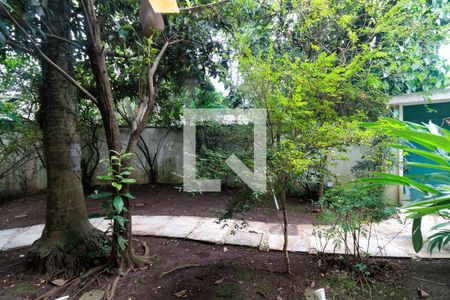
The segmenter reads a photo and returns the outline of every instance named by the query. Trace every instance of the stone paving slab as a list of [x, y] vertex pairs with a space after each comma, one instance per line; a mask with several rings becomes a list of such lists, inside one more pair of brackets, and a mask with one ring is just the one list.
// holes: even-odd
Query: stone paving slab
[[93, 226], [98, 228], [105, 220], [104, 218], [98, 217], [100, 218], [95, 218], [89, 219], [90, 222]]
[[298, 227], [298, 231], [300, 235], [303, 235], [308, 236], [313, 235], [314, 231], [314, 226], [311, 224], [303, 224], [296, 226]]
[[[295, 252], [310, 252], [310, 250], [306, 241], [299, 236], [290, 235], [289, 237], [288, 235], [288, 251]], [[273, 250], [283, 250], [284, 242], [284, 236], [282, 235], [276, 235], [270, 234], [269, 237], [269, 248]]]
[[265, 233], [269, 231], [268, 230], [270, 225], [270, 223], [259, 222], [255, 221], [248, 221], [246, 226], [245, 229], [246, 230], [249, 232]]
[[[284, 232], [283, 225], [275, 223], [269, 223], [269, 229], [268, 227], [269, 234], [279, 235], [283, 235]], [[288, 235], [292, 235], [294, 236], [299, 234], [297, 225], [293, 224], [288, 224], [287, 229], [288, 227]]]
[[166, 225], [172, 221], [173, 217], [171, 216], [154, 216], [150, 217], [142, 216], [132, 216], [132, 228], [133, 234], [138, 235], [153, 235], [158, 236], [158, 233], [162, 231]]
[[11, 229], [1, 230], [0, 233], [0, 251], [2, 251], [4, 247], [8, 242], [8, 241], [14, 237], [16, 232], [22, 229], [18, 228], [13, 228]]
[[3, 249], [10, 249], [22, 247], [30, 245], [40, 237], [44, 228], [44, 224], [39, 224], [41, 225], [36, 225], [28, 227], [21, 228], [15, 232], [4, 246]]
[[217, 219], [211, 218], [203, 218], [202, 222], [190, 233], [185, 237], [188, 239], [211, 242], [218, 244], [224, 244], [225, 242], [226, 235], [230, 235], [234, 228], [234, 223], [230, 220], [227, 221], [227, 224], [219, 223], [218, 224]]
[[160, 236], [169, 236], [175, 238], [187, 238], [191, 232], [195, 229], [202, 223], [201, 219], [197, 217], [187, 216], [182, 216], [178, 217], [175, 217], [165, 222], [165, 226], [159, 228], [155, 235]]
[[[283, 228], [280, 224], [249, 221], [243, 226], [240, 220], [229, 220], [218, 224], [217, 219], [191, 216], [169, 216], [133, 216], [133, 235], [160, 236], [204, 241], [219, 244], [225, 244], [257, 247], [261, 250], [283, 250]], [[360, 240], [361, 251], [366, 252], [373, 256], [408, 257], [430, 257], [425, 244], [423, 251], [416, 254], [412, 248], [411, 237], [411, 221], [402, 222], [392, 219], [373, 226], [370, 238], [362, 236]], [[315, 233], [315, 227], [311, 224], [304, 224], [300, 225], [290, 224], [288, 228], [289, 237], [288, 250], [294, 252], [301, 252], [314, 253], [324, 251], [328, 253], [351, 253], [353, 249], [352, 241], [348, 243], [350, 249], [335, 246], [331, 240], [327, 243], [324, 237], [319, 238]], [[31, 245], [41, 235], [44, 224], [29, 227], [0, 230], [0, 251]], [[442, 221], [434, 218], [424, 218], [422, 227], [424, 237], [431, 235], [430, 228]], [[111, 222], [102, 218], [95, 218], [90, 220], [91, 224], [103, 231], [107, 230]], [[430, 258], [450, 258], [450, 248], [448, 247], [440, 251], [435, 251]], [[323, 230], [330, 226], [319, 226]]]
[[231, 234], [227, 234], [224, 238], [224, 243], [227, 244], [245, 246], [253, 247], [258, 248], [260, 245], [263, 238], [263, 233], [240, 231], [236, 231], [235, 233]]

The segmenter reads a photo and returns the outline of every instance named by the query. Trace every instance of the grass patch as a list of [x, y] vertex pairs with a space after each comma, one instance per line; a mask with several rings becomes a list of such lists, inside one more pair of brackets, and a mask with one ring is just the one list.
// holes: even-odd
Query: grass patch
[[0, 299], [9, 299], [7, 300], [13, 299], [17, 299], [18, 296], [21, 296], [35, 294], [38, 290], [39, 288], [34, 285], [33, 283], [29, 282], [21, 282], [14, 286], [2, 291], [0, 295]]

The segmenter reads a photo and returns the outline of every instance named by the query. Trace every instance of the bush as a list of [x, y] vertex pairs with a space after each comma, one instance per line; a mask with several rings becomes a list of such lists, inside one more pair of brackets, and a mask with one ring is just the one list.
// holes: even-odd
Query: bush
[[331, 227], [324, 229], [317, 227], [315, 229], [315, 233], [317, 237], [324, 237], [326, 241], [323, 246], [323, 251], [329, 242], [334, 242], [335, 248], [344, 246], [346, 252], [351, 253], [360, 260], [361, 252], [360, 238], [365, 236], [370, 244], [370, 238], [371, 224], [380, 222], [392, 216], [396, 213], [396, 208], [388, 205], [388, 201], [383, 194], [383, 190], [379, 189], [374, 189], [366, 190], [355, 187], [338, 187], [325, 191], [324, 195], [320, 200], [320, 205], [323, 213], [318, 217], [319, 223], [324, 223], [331, 224]]

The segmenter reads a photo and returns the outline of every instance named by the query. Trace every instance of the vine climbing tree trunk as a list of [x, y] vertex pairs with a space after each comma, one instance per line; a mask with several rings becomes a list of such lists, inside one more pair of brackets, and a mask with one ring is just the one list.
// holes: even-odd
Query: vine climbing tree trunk
[[[80, 157], [80, 140], [78, 129], [76, 102], [77, 98], [75, 87], [59, 72], [42, 59], [42, 85], [40, 91], [41, 105], [39, 115], [39, 122], [43, 132], [43, 143], [47, 174], [47, 202], [45, 227], [41, 237], [33, 245], [28, 256], [28, 260], [31, 266], [51, 278], [56, 276], [71, 277], [78, 274], [86, 268], [99, 263], [98, 259], [105, 256], [103, 248], [104, 234], [92, 227], [88, 220], [81, 178]], [[44, 21], [58, 36], [70, 39], [70, 0], [48, 2], [48, 12]], [[52, 61], [69, 74], [72, 73], [73, 65], [72, 50], [69, 44], [59, 39], [50, 38], [43, 43], [42, 50]]]

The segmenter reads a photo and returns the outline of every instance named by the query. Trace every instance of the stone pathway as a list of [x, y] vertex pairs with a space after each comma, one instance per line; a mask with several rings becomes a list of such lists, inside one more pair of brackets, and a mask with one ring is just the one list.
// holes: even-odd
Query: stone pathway
[[[228, 220], [219, 224], [215, 218], [210, 218], [190, 216], [133, 216], [133, 234], [144, 236], [156, 236], [187, 239], [222, 244], [237, 245], [253, 247], [263, 250], [283, 250], [283, 229], [280, 224], [249, 221], [244, 224], [237, 220]], [[431, 257], [425, 248], [417, 255], [412, 248], [411, 239], [411, 221], [404, 222], [394, 219], [390, 219], [372, 227], [370, 237], [360, 237], [360, 248], [372, 256], [405, 257]], [[330, 227], [326, 226], [314, 227], [310, 224], [304, 225], [289, 224], [288, 229], [289, 237], [288, 250], [294, 252], [315, 253], [319, 252], [336, 253], [346, 253], [344, 246], [336, 247], [332, 241], [327, 242], [325, 238], [317, 234], [318, 230], [323, 233]], [[41, 235], [44, 224], [27, 227], [10, 229], [0, 231], [0, 251], [31, 245]], [[428, 217], [422, 220], [422, 229], [424, 237], [431, 235], [431, 227], [441, 221], [436, 218]], [[102, 218], [96, 218], [90, 220], [93, 225], [101, 230], [106, 231], [109, 225], [109, 221]], [[439, 252], [435, 251], [431, 258], [450, 258], [450, 246]], [[351, 243], [349, 248], [353, 249]]]

